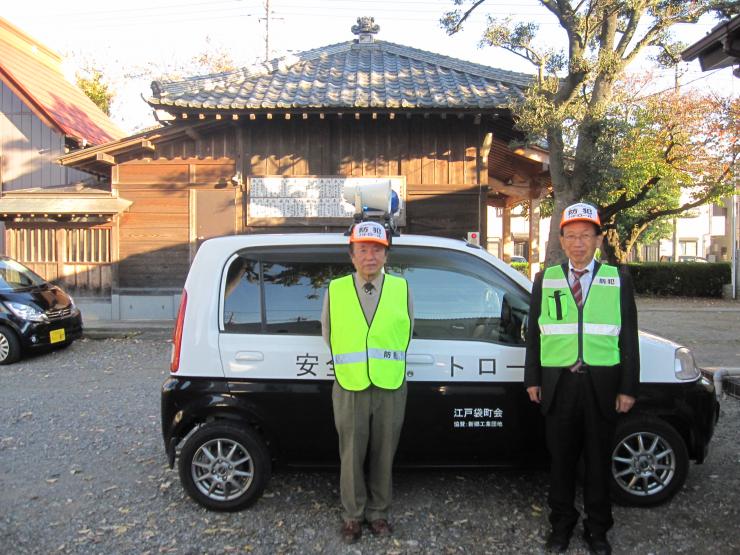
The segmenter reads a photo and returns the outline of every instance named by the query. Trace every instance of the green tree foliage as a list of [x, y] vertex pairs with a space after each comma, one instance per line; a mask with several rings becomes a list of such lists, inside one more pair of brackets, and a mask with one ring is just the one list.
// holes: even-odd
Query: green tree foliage
[[[550, 154], [550, 170], [553, 189], [553, 216], [546, 259], [549, 265], [562, 259], [558, 239], [560, 213], [571, 203], [600, 194], [603, 165], [607, 160], [603, 145], [620, 137], [609, 119], [615, 99], [616, 86], [628, 66], [642, 52], [652, 48], [674, 53], [669, 28], [679, 23], [695, 23], [704, 13], [738, 9], [735, 2], [715, 0], [539, 0], [542, 6], [549, 11], [565, 32], [568, 44], [562, 51], [537, 44], [537, 28], [535, 24], [490, 18], [480, 44], [503, 48], [522, 57], [535, 67], [537, 78], [523, 99], [510, 105], [520, 129], [534, 138], [547, 138]], [[485, 4], [486, 0], [453, 0], [455, 7], [440, 20], [450, 35], [459, 31], [471, 14]], [[654, 187], [664, 176], [658, 173], [647, 187]], [[649, 193], [644, 192], [635, 198], [645, 202]], [[612, 132], [614, 137], [603, 137]]]
[[76, 74], [76, 84], [106, 115], [110, 116], [110, 111], [111, 103], [115, 95], [109, 84], [104, 81], [102, 72], [96, 69], [87, 69]]
[[594, 176], [598, 183], [585, 198], [600, 206], [606, 237], [605, 251], [611, 261], [624, 262], [636, 242], [648, 242], [669, 235], [671, 219], [703, 204], [715, 201], [732, 192], [733, 168], [738, 155], [738, 139], [735, 129], [738, 113], [738, 101], [709, 94], [672, 91], [641, 98], [635, 95], [642, 87], [632, 83], [616, 85], [615, 99], [603, 121], [595, 147], [597, 167]]

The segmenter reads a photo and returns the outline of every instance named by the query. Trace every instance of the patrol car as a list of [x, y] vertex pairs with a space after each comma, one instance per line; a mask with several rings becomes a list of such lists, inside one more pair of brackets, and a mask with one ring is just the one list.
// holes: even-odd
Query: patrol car
[[[213, 510], [239, 510], [259, 499], [275, 465], [315, 467], [338, 465], [337, 439], [331, 410], [331, 387], [334, 379], [330, 352], [321, 335], [320, 317], [323, 297], [330, 280], [351, 272], [346, 236], [339, 234], [297, 234], [288, 235], [246, 235], [217, 238], [204, 242], [195, 256], [183, 292], [174, 334], [170, 375], [162, 385], [161, 412], [164, 443], [170, 467], [177, 461], [182, 485], [193, 500]], [[485, 250], [460, 241], [431, 237], [407, 235], [394, 238], [385, 271], [407, 278], [413, 295], [415, 323], [407, 358], [408, 399], [404, 426], [396, 458], [397, 466], [518, 468], [545, 467], [548, 461], [544, 437], [544, 420], [537, 405], [530, 402], [523, 387], [526, 330], [528, 325], [530, 281]], [[656, 336], [641, 332], [641, 390], [635, 408], [619, 422], [612, 453], [612, 484], [615, 501], [648, 507], [668, 500], [683, 486], [691, 460], [702, 463], [719, 414], [712, 383], [701, 375], [688, 348]]]

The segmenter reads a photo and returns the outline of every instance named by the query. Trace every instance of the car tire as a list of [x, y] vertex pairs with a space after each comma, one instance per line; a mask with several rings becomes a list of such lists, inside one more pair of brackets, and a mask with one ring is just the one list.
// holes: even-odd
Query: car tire
[[658, 505], [667, 501], [675, 495], [683, 485], [688, 474], [689, 460], [687, 449], [683, 439], [673, 426], [660, 419], [640, 416], [626, 419], [617, 426], [611, 460], [611, 487], [613, 500], [619, 504], [644, 507]]
[[10, 329], [0, 325], [0, 365], [10, 364], [19, 360], [21, 353], [21, 348], [19, 340], [16, 334]]
[[200, 428], [186, 439], [179, 456], [178, 468], [181, 481], [189, 496], [198, 503], [209, 509], [220, 511], [237, 511], [248, 507], [258, 500], [270, 478], [271, 466], [269, 454], [264, 442], [260, 436], [246, 426], [242, 427], [225, 423], [211, 423]]

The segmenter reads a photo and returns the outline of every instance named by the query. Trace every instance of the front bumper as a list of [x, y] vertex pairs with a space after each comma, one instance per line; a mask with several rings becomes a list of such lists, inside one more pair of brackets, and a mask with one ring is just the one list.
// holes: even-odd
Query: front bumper
[[719, 406], [712, 382], [702, 375], [697, 381], [677, 384], [641, 384], [638, 402], [635, 408], [640, 412], [659, 417], [671, 424], [684, 439], [690, 458], [698, 463], [703, 462], [708, 454], [709, 446], [719, 415]]
[[[24, 348], [29, 349], [34, 349], [52, 347], [69, 343], [81, 337], [83, 330], [82, 315], [78, 312], [70, 316], [49, 322], [23, 322], [19, 327], [19, 335]], [[64, 341], [51, 342], [51, 333], [62, 329], [64, 330]]]

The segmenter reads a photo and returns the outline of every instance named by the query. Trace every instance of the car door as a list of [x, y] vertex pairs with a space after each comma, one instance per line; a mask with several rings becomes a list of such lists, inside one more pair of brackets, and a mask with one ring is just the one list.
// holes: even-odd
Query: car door
[[350, 272], [347, 253], [338, 247], [292, 247], [267, 249], [249, 249], [236, 254], [228, 264], [222, 283], [222, 299], [219, 344], [222, 365], [232, 393], [241, 397], [269, 431], [286, 461], [307, 464], [333, 463], [338, 459], [337, 442], [332, 413], [331, 392], [333, 373], [330, 351], [322, 339], [320, 318], [324, 295], [330, 279]]
[[405, 423], [399, 447], [398, 459], [400, 463], [426, 465], [519, 465], [539, 456], [532, 453], [541, 449], [542, 420], [535, 405], [529, 402], [523, 387], [524, 339], [529, 294], [489, 263], [475, 255], [449, 249], [399, 246], [393, 249], [387, 271], [406, 278], [412, 293], [415, 319], [413, 336], [407, 356], [407, 376], [409, 388]]

